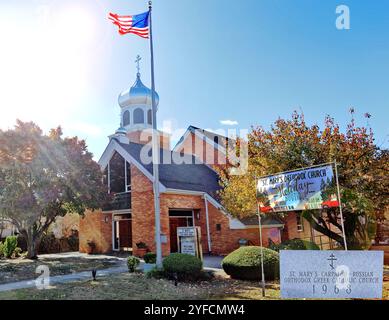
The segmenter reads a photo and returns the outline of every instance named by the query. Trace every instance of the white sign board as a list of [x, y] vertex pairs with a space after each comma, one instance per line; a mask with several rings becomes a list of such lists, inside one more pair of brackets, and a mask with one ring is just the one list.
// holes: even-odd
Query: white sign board
[[177, 227], [177, 236], [179, 252], [181, 253], [188, 254], [198, 257], [202, 260], [201, 236], [201, 231], [200, 227]]
[[320, 209], [331, 199], [322, 199], [322, 193], [331, 183], [333, 179], [333, 174], [332, 165], [325, 165], [325, 166], [310, 168], [298, 171], [287, 172], [258, 179], [257, 184], [257, 197], [265, 199], [262, 206], [269, 209], [268, 211], [278, 212], [293, 211], [311, 209]]
[[195, 256], [196, 256], [196, 243], [193, 241], [182, 241], [180, 245], [181, 251], [181, 253], [185, 254], [189, 254]]
[[281, 298], [382, 298], [383, 272], [383, 262], [384, 256], [383, 251], [323, 251], [307, 250], [303, 251], [295, 250], [280, 250], [280, 272]]
[[195, 228], [193, 227], [178, 227], [177, 230], [177, 235], [180, 237], [195, 237]]

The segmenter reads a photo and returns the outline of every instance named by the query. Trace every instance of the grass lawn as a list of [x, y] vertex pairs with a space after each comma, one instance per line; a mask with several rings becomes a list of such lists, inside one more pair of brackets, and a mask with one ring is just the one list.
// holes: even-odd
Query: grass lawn
[[[218, 276], [211, 280], [198, 283], [179, 283], [176, 288], [173, 282], [166, 280], [148, 279], [142, 274], [135, 274], [123, 273], [101, 278], [96, 281], [86, 281], [57, 285], [45, 290], [31, 289], [22, 289], [6, 292], [0, 292], [0, 300], [5, 299], [50, 300], [70, 300], [74, 299], [91, 300], [135, 300], [139, 299], [150, 300], [161, 300], [168, 299], [179, 300], [212, 299], [224, 299], [228, 300], [239, 299], [262, 299], [259, 282], [232, 280], [228, 278]], [[279, 299], [279, 287], [278, 283], [268, 284], [266, 291], [267, 295], [265, 299]], [[384, 284], [384, 299], [389, 299], [389, 277], [386, 277]]]
[[25, 280], [35, 279], [37, 275], [35, 271], [38, 265], [47, 265], [50, 269], [50, 276], [69, 274], [76, 272], [86, 271], [94, 269], [104, 269], [118, 265], [119, 260], [114, 257], [110, 258], [94, 258], [92, 256], [87, 258], [76, 257], [47, 258], [38, 260], [20, 259], [16, 259], [0, 260], [0, 284]]
[[[142, 274], [134, 274], [124, 273], [122, 274], [116, 274], [101, 278], [96, 281], [85, 281], [56, 285], [47, 290], [29, 289], [22, 289], [5, 292], [0, 292], [0, 300], [8, 299], [12, 300], [16, 299], [39, 300], [71, 300], [75, 299], [90, 300], [162, 300], [166, 299], [181, 300], [206, 299], [256, 299], [260, 298], [260, 285], [256, 282], [232, 280], [219, 277], [215, 278], [210, 281], [205, 281], [197, 283], [178, 283], [178, 287], [174, 286], [174, 282], [162, 279], [148, 279]], [[279, 299], [279, 286], [275, 284], [270, 286], [267, 291], [268, 299]]]

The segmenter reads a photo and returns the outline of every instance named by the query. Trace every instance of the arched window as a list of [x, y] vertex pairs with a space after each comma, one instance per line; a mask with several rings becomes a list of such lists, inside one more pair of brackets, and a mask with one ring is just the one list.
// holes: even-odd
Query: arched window
[[130, 123], [130, 113], [128, 110], [124, 112], [123, 117], [123, 126], [128, 126]]
[[219, 139], [218, 136], [214, 136], [214, 141], [216, 147], [219, 143]]
[[124, 158], [118, 153], [116, 151], [110, 160], [110, 191], [114, 193], [118, 193], [125, 192], [125, 162]]
[[141, 108], [137, 108], [134, 112], [134, 124], [139, 124], [144, 123], [144, 113], [142, 109]]
[[150, 110], [152, 109], [148, 110], [147, 115], [147, 123], [151, 125], [152, 123], [152, 110]]
[[[131, 191], [131, 166], [120, 154], [115, 151], [115, 152], [110, 160], [108, 167], [105, 169], [103, 178], [104, 184], [108, 185], [109, 193], [122, 193]], [[128, 205], [125, 202], [124, 205]], [[128, 209], [127, 208], [122, 209]]]

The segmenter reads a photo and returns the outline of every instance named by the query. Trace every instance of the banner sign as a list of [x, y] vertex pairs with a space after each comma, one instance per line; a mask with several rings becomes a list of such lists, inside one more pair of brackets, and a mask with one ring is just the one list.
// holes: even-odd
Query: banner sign
[[280, 274], [281, 298], [376, 298], [381, 299], [383, 286], [383, 271], [384, 251], [324, 251], [306, 250], [302, 251], [296, 250], [280, 250]]
[[332, 165], [326, 165], [324, 166], [305, 169], [298, 171], [287, 172], [258, 179], [257, 184], [257, 196], [264, 199], [261, 208], [261, 212], [277, 212], [294, 211], [312, 209], [320, 209], [324, 207], [331, 207], [338, 206], [338, 202], [335, 195], [330, 199], [322, 199], [322, 192], [331, 184], [334, 177], [333, 172]]

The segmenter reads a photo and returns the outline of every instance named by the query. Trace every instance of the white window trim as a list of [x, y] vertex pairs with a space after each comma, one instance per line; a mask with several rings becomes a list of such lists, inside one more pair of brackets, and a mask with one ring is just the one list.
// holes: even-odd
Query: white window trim
[[[297, 232], [304, 232], [304, 222], [302, 217], [298, 214], [296, 214], [296, 224]], [[300, 223], [297, 222], [300, 221]]]

